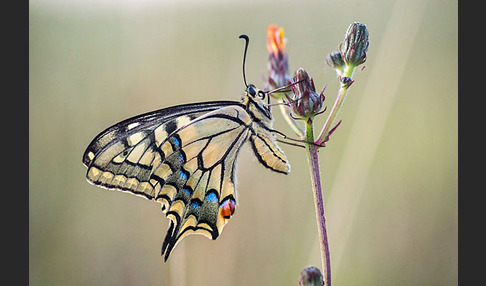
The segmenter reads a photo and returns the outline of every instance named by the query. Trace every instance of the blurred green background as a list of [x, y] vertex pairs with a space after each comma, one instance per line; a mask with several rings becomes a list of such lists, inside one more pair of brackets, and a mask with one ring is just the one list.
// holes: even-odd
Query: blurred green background
[[[457, 285], [458, 232], [457, 53], [457, 1], [412, 0], [324, 1], [83, 1], [31, 0], [29, 15], [29, 134], [30, 140], [29, 185], [29, 272], [31, 285], [297, 285], [301, 269], [310, 265], [321, 267], [314, 207], [306, 156], [302, 148], [282, 146], [293, 167], [288, 177], [270, 172], [258, 163], [249, 147], [243, 149], [238, 162], [239, 205], [231, 221], [216, 242], [194, 234], [186, 238], [176, 247], [167, 263], [163, 262], [160, 251], [168, 223], [158, 204], [129, 194], [101, 189], [87, 183], [81, 157], [92, 138], [108, 126], [133, 115], [182, 103], [213, 100], [239, 100], [244, 90], [241, 69], [243, 42], [237, 35], [248, 34], [251, 40], [247, 60], [247, 80], [261, 87], [266, 73], [266, 26], [272, 24], [284, 26], [291, 71], [303, 66], [313, 78], [319, 91], [326, 84], [326, 105], [331, 108], [339, 87], [335, 72], [323, 62], [328, 53], [336, 50], [349, 24], [356, 21], [366, 24], [371, 35], [366, 69], [357, 71], [341, 116], [343, 122], [320, 154], [334, 285]], [[276, 129], [291, 135], [279, 113], [275, 112]], [[318, 132], [327, 117], [322, 114], [315, 123]]]

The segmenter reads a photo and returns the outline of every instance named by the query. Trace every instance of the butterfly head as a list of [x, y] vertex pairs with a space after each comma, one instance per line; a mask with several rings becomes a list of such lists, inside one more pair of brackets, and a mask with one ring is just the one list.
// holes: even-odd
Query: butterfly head
[[265, 121], [272, 121], [272, 116], [270, 112], [270, 109], [265, 101], [265, 100], [268, 95], [267, 93], [257, 88], [253, 84], [249, 84], [247, 87], [242, 99], [242, 103], [246, 106], [247, 110], [254, 114], [258, 119]]

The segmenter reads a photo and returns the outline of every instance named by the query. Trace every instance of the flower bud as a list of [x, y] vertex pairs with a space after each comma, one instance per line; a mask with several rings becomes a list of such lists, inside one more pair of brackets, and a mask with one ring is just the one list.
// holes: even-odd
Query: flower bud
[[322, 91], [320, 95], [316, 92], [313, 80], [307, 73], [303, 68], [299, 68], [295, 73], [293, 80], [294, 83], [291, 87], [294, 94], [293, 98], [290, 101], [293, 109], [293, 113], [297, 116], [306, 119], [314, 116], [319, 113], [322, 108], [325, 97]]
[[343, 60], [349, 65], [356, 66], [363, 64], [366, 60], [366, 53], [368, 49], [369, 44], [368, 35], [368, 31], [366, 25], [359, 23], [355, 22], [348, 27], [345, 37], [344, 41], [339, 45], [341, 55]]
[[349, 87], [354, 81], [349, 77], [341, 77], [340, 80], [343, 87]]
[[330, 54], [329, 54], [327, 58], [326, 59], [327, 64], [334, 68], [338, 74], [341, 74], [342, 73], [344, 69], [346, 64], [343, 59], [340, 52], [334, 52]]
[[302, 286], [323, 286], [324, 284], [323, 277], [320, 271], [317, 267], [313, 266], [312, 266], [304, 268], [301, 272], [301, 276], [299, 280], [299, 285]]

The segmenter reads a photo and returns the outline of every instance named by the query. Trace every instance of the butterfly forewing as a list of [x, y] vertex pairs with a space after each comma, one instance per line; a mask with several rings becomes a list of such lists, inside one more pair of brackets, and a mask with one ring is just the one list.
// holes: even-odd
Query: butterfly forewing
[[108, 128], [96, 136], [89, 145], [83, 155], [83, 164], [87, 167], [89, 167], [96, 155], [103, 149], [105, 149], [119, 141], [126, 142], [122, 140], [140, 131], [152, 131], [161, 125], [181, 116], [197, 116], [206, 112], [218, 109], [224, 106], [239, 104], [238, 102], [230, 101], [217, 101], [213, 102], [209, 102], [192, 104], [179, 105], [135, 116], [120, 122]]
[[101, 133], [90, 143], [83, 156], [83, 164], [88, 167], [87, 178], [91, 183], [111, 189], [118, 189], [144, 195], [149, 198], [153, 198], [149, 190], [141, 191], [142, 187], [146, 189], [150, 185], [138, 183], [148, 182], [152, 165], [162, 159], [157, 151], [158, 143], [165, 140], [168, 134], [174, 131], [182, 120], [186, 120], [197, 117], [205, 113], [219, 108], [226, 105], [235, 104], [235, 102], [210, 102], [206, 103], [185, 105], [172, 107], [148, 113], [125, 120], [107, 129]]

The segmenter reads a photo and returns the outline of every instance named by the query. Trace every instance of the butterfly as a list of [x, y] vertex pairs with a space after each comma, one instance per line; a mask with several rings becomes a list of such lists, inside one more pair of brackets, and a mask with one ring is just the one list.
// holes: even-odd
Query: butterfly
[[201, 234], [214, 240], [218, 238], [224, 227], [235, 212], [237, 201], [235, 182], [235, 165], [241, 147], [248, 141], [258, 160], [262, 165], [275, 172], [286, 174], [290, 173], [290, 166], [284, 153], [277, 144], [270, 107], [264, 100], [270, 93], [258, 89], [253, 85], [246, 85], [246, 89], [241, 101], [214, 101], [180, 105], [158, 110], [133, 117], [120, 122], [108, 128], [95, 137], [85, 151], [82, 160], [87, 169], [86, 177], [89, 182], [100, 187], [128, 192], [161, 203], [163, 212], [171, 220], [162, 247], [162, 254], [166, 262], [173, 248], [188, 234]]

